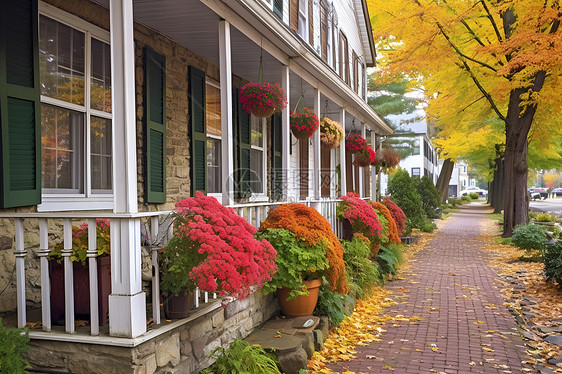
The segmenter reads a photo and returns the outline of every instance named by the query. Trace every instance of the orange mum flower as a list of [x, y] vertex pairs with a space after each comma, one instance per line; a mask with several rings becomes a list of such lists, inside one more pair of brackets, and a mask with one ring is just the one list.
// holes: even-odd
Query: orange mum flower
[[393, 217], [390, 211], [384, 204], [377, 202], [370, 202], [370, 204], [374, 209], [379, 211], [385, 217], [388, 222], [388, 227], [389, 233], [388, 235], [390, 243], [394, 243], [399, 244], [401, 243], [396, 222]]

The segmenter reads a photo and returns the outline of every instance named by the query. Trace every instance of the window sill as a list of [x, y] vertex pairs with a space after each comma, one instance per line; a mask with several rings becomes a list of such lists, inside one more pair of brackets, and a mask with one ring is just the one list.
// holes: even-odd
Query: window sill
[[257, 195], [252, 195], [249, 200], [251, 202], [267, 202], [269, 201], [269, 197], [267, 195], [259, 194], [255, 194]]
[[37, 205], [37, 211], [40, 212], [67, 211], [92, 210], [113, 210], [113, 196], [109, 195], [105, 195], [87, 198], [85, 197], [80, 197], [47, 195], [43, 195], [41, 204]]

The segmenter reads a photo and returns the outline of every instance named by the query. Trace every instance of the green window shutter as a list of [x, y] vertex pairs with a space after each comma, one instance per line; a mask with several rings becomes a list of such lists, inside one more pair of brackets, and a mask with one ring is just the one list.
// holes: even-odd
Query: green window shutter
[[273, 0], [273, 12], [281, 19], [283, 19], [283, 0]]
[[206, 193], [207, 187], [206, 158], [206, 81], [205, 72], [190, 66], [189, 69], [189, 80], [188, 85], [190, 128], [191, 150], [191, 163], [190, 167], [191, 183], [191, 190], [193, 196], [197, 190]]
[[270, 134], [271, 154], [271, 195], [272, 201], [278, 201], [282, 199], [283, 195], [283, 185], [282, 152], [282, 120], [281, 113], [275, 113], [271, 119], [271, 124], [272, 126]]
[[41, 141], [38, 30], [38, 9], [37, 0], [1, 0], [0, 5], [0, 167], [0, 207], [4, 208], [34, 205], [41, 203]]
[[145, 182], [146, 202], [151, 203], [166, 203], [166, 197], [166, 84], [165, 57], [155, 52], [148, 47], [145, 47], [144, 55], [145, 59], [145, 111], [146, 125], [145, 130], [146, 158], [145, 162], [146, 168]]
[[236, 162], [235, 171], [235, 196], [238, 198], [249, 198], [251, 195], [251, 186], [250, 182], [252, 174], [250, 162], [251, 154], [251, 118], [249, 113], [244, 109], [240, 99], [239, 101], [238, 89], [235, 89], [234, 95], [236, 112], [235, 131], [235, 158]]

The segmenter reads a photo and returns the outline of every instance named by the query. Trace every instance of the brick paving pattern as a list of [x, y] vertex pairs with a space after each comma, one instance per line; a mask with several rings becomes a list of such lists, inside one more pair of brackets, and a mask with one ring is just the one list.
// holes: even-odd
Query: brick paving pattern
[[384, 312], [390, 316], [421, 317], [421, 321], [389, 321], [385, 327], [386, 331], [381, 335], [382, 341], [363, 346], [357, 347], [357, 359], [329, 366], [335, 372], [351, 371], [360, 373], [520, 373], [523, 367], [530, 368], [521, 361], [529, 359], [522, 339], [517, 331], [516, 323], [505, 307], [496, 281], [497, 275], [488, 264], [488, 255], [480, 249], [482, 243], [476, 240], [479, 234], [479, 222], [487, 207], [477, 204], [471, 204], [452, 216], [431, 241], [412, 258], [408, 267], [400, 275], [401, 279], [386, 284], [393, 293], [393, 299], [399, 303]]

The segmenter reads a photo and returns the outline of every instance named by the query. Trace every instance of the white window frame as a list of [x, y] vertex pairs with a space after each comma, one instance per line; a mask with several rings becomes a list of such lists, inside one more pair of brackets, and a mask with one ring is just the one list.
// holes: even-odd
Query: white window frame
[[91, 159], [90, 118], [93, 116], [111, 120], [113, 129], [113, 118], [112, 114], [90, 108], [91, 50], [91, 38], [95, 38], [110, 45], [110, 32], [94, 25], [78, 17], [46, 3], [39, 1], [38, 7], [39, 15], [43, 15], [84, 33], [85, 37], [85, 49], [84, 53], [85, 67], [85, 89], [84, 106], [78, 105], [41, 95], [41, 104], [46, 104], [65, 109], [76, 111], [85, 115], [84, 162], [84, 194], [64, 194], [42, 193], [42, 203], [37, 206], [37, 212], [79, 210], [102, 210], [113, 209], [113, 193], [98, 193], [92, 194], [91, 181]]
[[[327, 20], [327, 64], [331, 67], [333, 68], [333, 61], [334, 57], [333, 46], [333, 14], [328, 13]], [[332, 7], [329, 8], [332, 9]]]
[[252, 193], [249, 199], [250, 202], [265, 202], [269, 201], [269, 197], [267, 194], [267, 182], [268, 178], [267, 171], [267, 151], [268, 147], [267, 138], [267, 125], [266, 118], [258, 118], [251, 114], [251, 120], [253, 124], [256, 120], [258, 124], [261, 123], [262, 135], [262, 145], [261, 147], [251, 144], [251, 150], [257, 150], [262, 152], [262, 193]]
[[[308, 1], [306, 0], [299, 0], [298, 15], [298, 26], [299, 34], [303, 40], [304, 39], [308, 44]], [[302, 8], [304, 9], [304, 12], [301, 11], [301, 4], [304, 4]], [[301, 21], [304, 26], [305, 27], [301, 27]]]
[[[221, 88], [220, 86], [220, 82], [217, 81], [211, 78], [207, 77], [206, 80], [206, 84], [210, 85], [218, 89], [220, 93]], [[224, 152], [222, 141], [222, 136], [210, 135], [206, 133], [206, 138], [209, 139], [216, 140], [220, 141], [221, 153]], [[218, 201], [222, 201], [222, 192], [217, 192], [219, 193], [207, 193], [208, 197], [209, 196], [215, 197]], [[221, 166], [221, 179], [220, 183], [221, 189], [221, 191], [224, 187], [222, 179], [222, 164]], [[207, 174], [205, 177], [208, 178]], [[205, 104], [206, 106], [206, 101]]]

